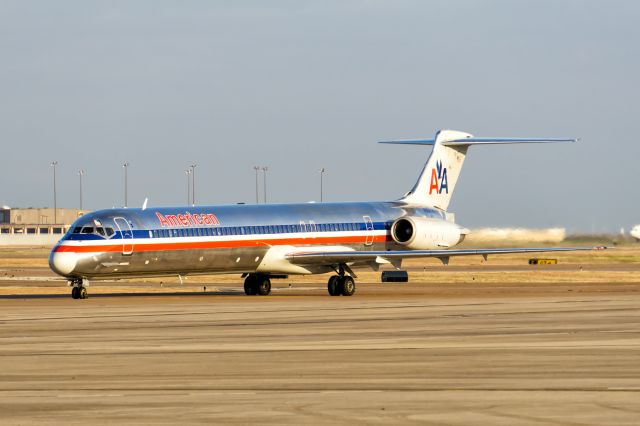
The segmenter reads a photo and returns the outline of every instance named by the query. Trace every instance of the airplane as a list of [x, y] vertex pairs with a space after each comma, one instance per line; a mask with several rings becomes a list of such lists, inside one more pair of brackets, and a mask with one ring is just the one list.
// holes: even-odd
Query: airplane
[[375, 270], [386, 263], [400, 270], [403, 259], [435, 257], [447, 265], [450, 257], [515, 253], [550, 252], [595, 249], [591, 247], [563, 248], [454, 249], [471, 231], [453, 222], [453, 215], [447, 211], [469, 147], [473, 145], [572, 142], [578, 139], [515, 138], [481, 138], [459, 131], [439, 130], [433, 139], [388, 140], [380, 143], [433, 146], [432, 151], [414, 187], [400, 199], [383, 202], [362, 202], [192, 206], [147, 208], [119, 208], [96, 211], [80, 217], [50, 252], [49, 261], [51, 269], [68, 280], [74, 299], [86, 299], [89, 280], [112, 279], [171, 275], [181, 277], [192, 274], [236, 273], [244, 277], [244, 290], [247, 295], [268, 295], [271, 291], [271, 279], [290, 275], [334, 273], [328, 280], [327, 289], [330, 296], [352, 296], [356, 289], [354, 268], [366, 267]]
[[640, 241], [640, 225], [635, 225], [630, 231], [630, 235], [635, 239], [638, 241]]

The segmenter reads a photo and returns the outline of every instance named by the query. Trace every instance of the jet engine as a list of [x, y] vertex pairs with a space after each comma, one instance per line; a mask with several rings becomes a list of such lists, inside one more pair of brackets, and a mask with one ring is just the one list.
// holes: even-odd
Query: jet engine
[[429, 218], [408, 216], [397, 219], [391, 227], [391, 234], [392, 238], [397, 244], [413, 250], [421, 250], [440, 249], [452, 247], [461, 242], [469, 231], [460, 227], [453, 223], [442, 220]]

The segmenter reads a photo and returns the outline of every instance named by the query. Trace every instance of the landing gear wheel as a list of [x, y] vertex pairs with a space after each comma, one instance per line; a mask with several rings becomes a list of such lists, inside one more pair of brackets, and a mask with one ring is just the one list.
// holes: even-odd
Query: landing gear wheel
[[88, 297], [87, 291], [85, 287], [80, 287], [79, 290], [79, 298], [82, 299], [87, 299]]
[[256, 282], [257, 280], [257, 294], [260, 295], [265, 296], [270, 294], [271, 288], [271, 283], [269, 278], [265, 276], [266, 277], [257, 277]]
[[340, 277], [338, 275], [334, 275], [329, 278], [328, 283], [328, 287], [327, 285], [329, 295], [334, 296], [338, 296], [341, 294], [339, 282], [340, 281]]
[[255, 275], [250, 274], [246, 278], [244, 284], [244, 290], [246, 295], [256, 295], [258, 292], [258, 288], [256, 279]]
[[72, 287], [71, 295], [73, 299], [79, 299], [80, 297], [80, 288], [76, 286]]
[[340, 280], [340, 291], [343, 296], [352, 296], [355, 292], [355, 283], [352, 277], [348, 276], [343, 276]]

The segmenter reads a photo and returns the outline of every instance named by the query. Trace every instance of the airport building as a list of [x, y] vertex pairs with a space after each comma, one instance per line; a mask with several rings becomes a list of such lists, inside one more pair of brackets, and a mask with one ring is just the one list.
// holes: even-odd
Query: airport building
[[87, 212], [86, 210], [57, 208], [59, 209], [47, 208], [12, 208], [6, 207], [0, 207], [0, 245], [46, 245], [53, 244], [66, 233], [73, 222]]

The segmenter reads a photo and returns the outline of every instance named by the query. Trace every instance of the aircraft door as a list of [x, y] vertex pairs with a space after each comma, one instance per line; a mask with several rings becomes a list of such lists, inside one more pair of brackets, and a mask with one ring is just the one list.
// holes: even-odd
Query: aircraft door
[[372, 245], [374, 240], [374, 226], [372, 220], [369, 216], [363, 216], [364, 221], [366, 226], [366, 231], [365, 245], [368, 246]]
[[113, 218], [117, 227], [121, 232], [123, 244], [122, 249], [122, 255], [131, 255], [133, 251], [133, 233], [131, 227], [129, 223], [126, 219], [121, 217]]

